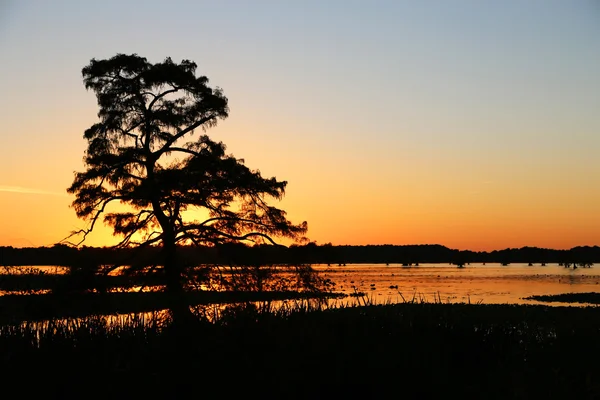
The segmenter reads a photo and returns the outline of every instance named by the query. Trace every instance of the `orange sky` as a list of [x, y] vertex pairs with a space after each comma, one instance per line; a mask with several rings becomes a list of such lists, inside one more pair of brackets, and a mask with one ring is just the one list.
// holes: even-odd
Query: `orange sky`
[[[98, 118], [94, 95], [83, 88], [80, 69], [91, 59], [136, 52], [154, 62], [170, 55], [174, 60], [193, 59], [214, 86], [220, 86], [230, 100], [231, 116], [207, 134], [226, 143], [229, 151], [266, 175], [289, 181], [287, 196], [281, 204], [294, 222], [309, 221], [309, 238], [320, 244], [440, 244], [459, 249], [488, 250], [527, 246], [558, 248], [600, 244], [600, 74], [600, 27], [592, 9], [566, 1], [439, 4], [435, 9], [418, 3], [378, 2], [374, 5], [303, 1], [303, 7], [277, 3], [214, 5], [208, 10], [190, 2], [176, 17], [181, 19], [177, 32], [149, 32], [143, 21], [168, 18], [173, 11], [160, 4], [140, 11], [135, 5], [108, 2], [99, 6], [66, 1], [58, 4], [17, 2], [0, 11], [0, 48], [4, 57], [0, 70], [0, 110], [0, 245], [27, 246], [51, 245], [85, 225], [68, 206], [72, 200], [65, 192], [81, 165], [85, 144], [81, 134]], [[86, 244], [110, 245], [111, 233], [101, 226]], [[192, 16], [204, 11], [213, 16], [200, 27]], [[135, 21], [121, 22], [119, 15], [141, 13]], [[222, 35], [215, 41], [205, 39], [217, 31]], [[108, 34], [97, 34], [111, 23]], [[119, 16], [109, 11], [118, 6]]]
[[[319, 243], [350, 244], [418, 244], [437, 243], [458, 249], [489, 250], [510, 247], [532, 246], [562, 248], [600, 243], [600, 212], [600, 186], [588, 185], [583, 176], [594, 177], [590, 171], [563, 172], [564, 165], [548, 162], [548, 166], [538, 166], [544, 173], [538, 172], [533, 168], [517, 170], [507, 167], [489, 168], [484, 172], [477, 165], [467, 174], [468, 160], [444, 161], [444, 168], [433, 172], [427, 168], [427, 161], [409, 159], [405, 161], [371, 159], [381, 164], [366, 167], [355, 154], [333, 154], [329, 158], [313, 153], [307, 148], [275, 155], [273, 149], [234, 139], [226, 140], [236, 128], [234, 116], [211, 132], [213, 136], [233, 143], [228, 149], [235, 154], [242, 156], [250, 167], [258, 167], [264, 175], [273, 175], [289, 181], [287, 196], [281, 204], [294, 222], [309, 221], [309, 238]], [[0, 244], [17, 246], [50, 245], [65, 237], [71, 231], [85, 226], [68, 206], [73, 198], [64, 192], [72, 179], [72, 171], [82, 169], [83, 140], [79, 137], [85, 126], [82, 118], [81, 127], [73, 127], [68, 134], [76, 145], [56, 158], [40, 151], [14, 174], [3, 169], [1, 179], [8, 184], [0, 186]], [[111, 243], [111, 233], [101, 225], [86, 243], [90, 245], [107, 245]], [[386, 171], [386, 162], [397, 167]], [[66, 135], [65, 130], [47, 135]], [[43, 128], [32, 123], [34, 130]]]

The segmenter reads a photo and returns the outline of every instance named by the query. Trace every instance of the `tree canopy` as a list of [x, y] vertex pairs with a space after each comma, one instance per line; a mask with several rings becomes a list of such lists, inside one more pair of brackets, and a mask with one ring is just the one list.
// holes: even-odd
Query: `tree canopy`
[[[97, 220], [104, 214], [104, 222], [113, 227], [115, 234], [123, 237], [120, 246], [154, 243], [166, 240], [201, 244], [218, 243], [229, 240], [272, 240], [271, 235], [299, 239], [306, 231], [306, 223], [295, 225], [288, 220], [284, 211], [267, 204], [266, 198], [282, 199], [287, 182], [261, 176], [260, 172], [246, 167], [243, 161], [225, 153], [225, 144], [211, 140], [207, 135], [193, 135], [199, 129], [204, 131], [217, 125], [218, 120], [228, 118], [228, 100], [219, 88], [211, 89], [205, 76], [196, 76], [196, 64], [186, 59], [178, 64], [167, 58], [162, 63], [150, 64], [143, 56], [119, 54], [107, 60], [94, 60], [82, 70], [85, 87], [95, 92], [100, 110], [98, 114], [100, 121], [88, 128], [83, 136], [89, 143], [84, 159], [86, 171], [77, 173], [68, 192], [77, 195], [73, 205], [78, 216], [90, 221], [90, 227], [83, 234], [92, 230]], [[182, 212], [192, 207], [208, 210], [209, 218], [202, 221], [183, 221]], [[113, 201], [131, 206], [132, 211], [105, 213], [107, 205]], [[134, 241], [135, 233], [146, 233], [141, 241]]]
[[[162, 246], [164, 267], [170, 279], [167, 286], [174, 288], [181, 287], [181, 269], [176, 259], [176, 247], [183, 244], [212, 245], [235, 242], [260, 243], [275, 243], [275, 238], [284, 237], [302, 241], [307, 229], [306, 222], [295, 224], [288, 220], [285, 211], [269, 204], [268, 200], [279, 200], [284, 196], [287, 182], [263, 177], [259, 171], [248, 168], [242, 160], [226, 153], [225, 145], [210, 138], [205, 132], [227, 117], [229, 112], [228, 101], [221, 89], [208, 87], [208, 78], [196, 75], [197, 64], [187, 59], [177, 63], [168, 58], [154, 65], [138, 55], [119, 54], [106, 60], [92, 60], [82, 71], [85, 87], [95, 93], [99, 108], [98, 121], [84, 132], [87, 146], [84, 158], [85, 171], [76, 173], [68, 192], [76, 196], [72, 204], [78, 216], [89, 222], [87, 228], [73, 233], [82, 235], [82, 242], [100, 220], [109, 225], [121, 240], [116, 247]], [[204, 210], [205, 218], [201, 220], [184, 219], [185, 210]], [[127, 209], [110, 210], [113, 203], [124, 205]]]

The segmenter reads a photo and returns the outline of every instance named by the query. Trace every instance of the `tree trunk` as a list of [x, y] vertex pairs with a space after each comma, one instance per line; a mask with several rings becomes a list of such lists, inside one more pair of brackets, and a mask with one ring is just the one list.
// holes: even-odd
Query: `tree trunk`
[[190, 309], [188, 300], [184, 289], [183, 274], [182, 267], [177, 258], [176, 245], [171, 241], [165, 240], [163, 249], [164, 255], [164, 263], [166, 282], [166, 291], [169, 298], [170, 309], [172, 314], [173, 322], [176, 326], [184, 327], [188, 326], [196, 320]]
[[[166, 216], [160, 205], [159, 198], [160, 193], [154, 181], [154, 167], [155, 161], [149, 148], [149, 144], [147, 144], [146, 149], [149, 153], [146, 166], [148, 180], [151, 184], [149, 189], [153, 192], [152, 201], [152, 206], [156, 217], [163, 231], [163, 263], [165, 272], [166, 290], [174, 325], [183, 327], [191, 325], [194, 319], [187, 300], [183, 284], [182, 267], [177, 257], [177, 253], [176, 234], [174, 230], [173, 222]], [[149, 143], [149, 133], [145, 143]]]

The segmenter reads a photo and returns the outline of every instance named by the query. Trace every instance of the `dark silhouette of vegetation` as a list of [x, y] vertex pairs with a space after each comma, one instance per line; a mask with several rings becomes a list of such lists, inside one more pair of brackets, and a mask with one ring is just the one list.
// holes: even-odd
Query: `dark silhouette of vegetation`
[[[138, 55], [119, 54], [107, 60], [92, 60], [82, 71], [85, 87], [95, 93], [99, 108], [99, 121], [86, 130], [84, 136], [88, 145], [84, 159], [86, 170], [75, 174], [75, 179], [67, 191], [76, 196], [73, 205], [78, 217], [88, 220], [88, 228], [72, 233], [71, 238], [81, 235], [80, 245], [100, 220], [109, 225], [121, 240], [115, 248], [147, 249], [153, 246], [161, 248], [156, 257], [148, 265], [137, 260], [127, 266], [147, 273], [147, 268], [162, 271], [168, 291], [173, 299], [172, 310], [184, 318], [190, 314], [184, 294], [189, 277], [185, 274], [187, 266], [177, 250], [183, 245], [213, 246], [239, 242], [276, 244], [274, 238], [281, 237], [302, 240], [307, 229], [306, 223], [294, 224], [288, 220], [284, 211], [268, 204], [269, 199], [281, 199], [284, 195], [287, 182], [271, 178], [263, 178], [258, 170], [251, 170], [241, 160], [225, 153], [225, 145], [197, 132], [209, 129], [228, 116], [228, 101], [219, 88], [210, 88], [206, 76], [196, 76], [196, 64], [188, 59], [175, 64], [170, 58], [154, 65]], [[190, 210], [199, 210], [206, 215], [203, 219], [191, 220], [184, 213]], [[125, 210], [112, 206], [116, 204], [127, 206]]]
[[170, 324], [159, 315], [149, 318], [125, 316], [114, 325], [99, 317], [93, 318], [0, 326], [0, 363], [4, 391], [23, 390], [23, 376], [34, 376], [36, 384], [27, 388], [27, 396], [42, 395], [46, 398], [77, 398], [94, 396], [100, 398], [181, 398], [191, 396], [234, 398], [377, 398], [396, 393], [403, 398], [498, 398], [591, 399], [600, 396], [600, 365], [597, 361], [600, 345], [597, 339], [600, 323], [597, 308], [493, 305], [437, 304], [407, 304], [335, 309], [316, 309], [297, 303], [290, 308], [275, 309], [244, 305], [226, 309], [210, 322], [206, 320], [198, 327], [199, 335], [185, 339], [173, 334]]
[[600, 304], [600, 293], [590, 292], [588, 293], [569, 293], [549, 295], [535, 295], [527, 297], [524, 299], [548, 302], [575, 303]]
[[[455, 250], [439, 245], [408, 245], [404, 246], [392, 245], [336, 246], [330, 244], [318, 245], [311, 243], [304, 245], [293, 245], [289, 247], [260, 245], [251, 247], [238, 243], [227, 243], [214, 246], [181, 246], [178, 253], [180, 259], [189, 264], [215, 264], [232, 262], [237, 265], [304, 264], [327, 264], [336, 265], [347, 263], [411, 264], [422, 263], [447, 263], [456, 265], [474, 263], [530, 263], [543, 266], [547, 263], [576, 263], [580, 266], [589, 266], [594, 263], [600, 263], [600, 246], [587, 246], [575, 247], [569, 250], [557, 250], [529, 247], [481, 252]], [[155, 247], [140, 249], [120, 248], [116, 249], [87, 247], [75, 248], [63, 245], [57, 245], [52, 247], [40, 248], [24, 248], [0, 247], [0, 265], [72, 265], [78, 263], [88, 265], [95, 261], [101, 264], [125, 265], [135, 259], [146, 265], [159, 256], [160, 249]]]
[[[9, 295], [0, 296], [0, 324], [18, 323], [22, 321], [47, 321], [62, 318], [81, 318], [95, 316], [118, 315], [159, 311], [169, 308], [171, 304], [170, 294], [166, 292], [112, 292], [108, 293], [71, 293], [49, 294]], [[192, 308], [198, 306], [205, 306], [211, 304], [218, 305], [264, 301], [280, 301], [292, 299], [312, 299], [316, 301], [329, 297], [345, 297], [341, 295], [337, 295], [329, 293], [305, 293], [293, 291], [272, 291], [268, 292], [246, 291], [193, 291], [187, 294], [187, 299]]]

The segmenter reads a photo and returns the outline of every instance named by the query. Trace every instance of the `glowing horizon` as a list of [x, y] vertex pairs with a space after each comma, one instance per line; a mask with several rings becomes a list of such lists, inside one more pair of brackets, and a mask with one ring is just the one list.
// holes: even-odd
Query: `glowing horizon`
[[[311, 229], [310, 220], [308, 238], [318, 244], [332, 243], [334, 245], [404, 245], [437, 244], [453, 249], [479, 251], [487, 251], [500, 250], [508, 248], [534, 247], [556, 249], [568, 249], [578, 246], [593, 246], [599, 243], [586, 242], [587, 231], [579, 233], [572, 229], [566, 232], [569, 237], [568, 241], [560, 240], [554, 232], [550, 231], [544, 232], [536, 242], [527, 238], [527, 233], [515, 235], [506, 224], [493, 225], [488, 228], [486, 237], [477, 241], [470, 241], [452, 240], [444, 242], [434, 239], [436, 235], [425, 231], [416, 224], [404, 228], [404, 233], [393, 229], [390, 233], [385, 230], [358, 235], [355, 231], [361, 231], [358, 227], [354, 230], [346, 226], [336, 231], [322, 229]], [[52, 220], [65, 228], [59, 229], [62, 233], [53, 236], [50, 232], [41, 236], [42, 242], [34, 235], [27, 236], [30, 231], [20, 230], [16, 226], [13, 235], [6, 235], [5, 232], [0, 233], [0, 246], [29, 247], [51, 246], [58, 243], [72, 232], [86, 227], [86, 223], [76, 218], [73, 210], [69, 208], [71, 195], [66, 203], [62, 201], [65, 210], [59, 215], [54, 215]], [[109, 229], [99, 222], [95, 230], [82, 245], [99, 247], [110, 246], [118, 242]], [[31, 197], [28, 201], [32, 204], [39, 203], [39, 199], [48, 196], [53, 198], [57, 197], [57, 193], [47, 193], [30, 189], [26, 191], [9, 191], [18, 202], [17, 197]], [[443, 223], [436, 232], [445, 234], [453, 226]], [[279, 240], [283, 244], [289, 245], [291, 241]], [[596, 222], [592, 222], [589, 227], [598, 226]], [[319, 236], [310, 233], [317, 230]], [[499, 246], [498, 243], [507, 243]], [[61, 196], [63, 200], [67, 196]], [[74, 237], [73, 242], [77, 242]]]

